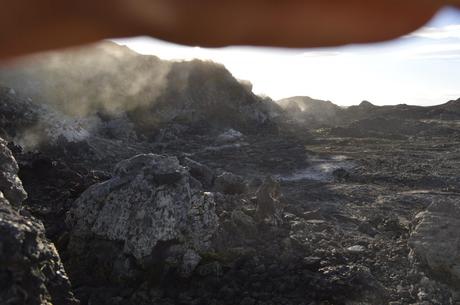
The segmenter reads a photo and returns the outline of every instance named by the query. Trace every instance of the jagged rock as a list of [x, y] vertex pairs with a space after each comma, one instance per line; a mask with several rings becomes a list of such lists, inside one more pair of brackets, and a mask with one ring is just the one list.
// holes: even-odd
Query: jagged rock
[[0, 138], [0, 189], [3, 193], [9, 203], [16, 207], [19, 207], [23, 201], [27, 198], [27, 194], [24, 189], [21, 181], [17, 176], [19, 169], [17, 164], [10, 150], [8, 149], [6, 141]]
[[248, 190], [248, 186], [246, 180], [242, 177], [229, 172], [225, 172], [216, 177], [214, 182], [214, 186], [215, 190], [224, 194], [234, 195], [235, 194], [240, 194], [244, 193]]
[[34, 218], [21, 215], [18, 210], [27, 194], [23, 188], [21, 180], [17, 177], [18, 166], [11, 152], [7, 147], [4, 140], [0, 138], [0, 304], [35, 304], [39, 305], [60, 304], [78, 304], [70, 289], [70, 284], [58, 254], [53, 244], [46, 239], [44, 226], [40, 221]]
[[281, 205], [279, 199], [281, 195], [280, 192], [280, 186], [279, 182], [274, 179], [270, 176], [265, 178], [263, 183], [257, 191], [256, 194], [256, 219], [259, 221], [268, 221], [272, 223], [276, 224], [282, 221], [281, 212]]
[[426, 211], [419, 213], [416, 217], [417, 224], [410, 237], [409, 244], [413, 251], [414, 256], [424, 265], [430, 269], [432, 273], [442, 279], [454, 284], [460, 288], [460, 241], [457, 234], [460, 230], [460, 204], [457, 198], [447, 198], [436, 200], [428, 207]]
[[[168, 251], [174, 245], [174, 257], [183, 256], [180, 260], [174, 259], [188, 273], [199, 263], [198, 253], [207, 250], [210, 245], [210, 240], [217, 226], [217, 217], [215, 213], [215, 204], [212, 194], [193, 187], [191, 183], [192, 178], [185, 167], [181, 166], [176, 157], [146, 154], [122, 161], [116, 165], [113, 178], [105, 182], [94, 185], [84, 192], [74, 204], [67, 219], [71, 229], [70, 251], [84, 256], [86, 247], [104, 244], [121, 251], [120, 256], [111, 258], [117, 260], [127, 256], [132, 256], [138, 265], [145, 266], [153, 261], [157, 262], [168, 258]], [[74, 260], [79, 261], [78, 254]]]
[[43, 224], [36, 219], [19, 215], [0, 192], [0, 304], [27, 304], [48, 305], [52, 304], [73, 305], [79, 304], [71, 292], [70, 283], [54, 245], [46, 239]]

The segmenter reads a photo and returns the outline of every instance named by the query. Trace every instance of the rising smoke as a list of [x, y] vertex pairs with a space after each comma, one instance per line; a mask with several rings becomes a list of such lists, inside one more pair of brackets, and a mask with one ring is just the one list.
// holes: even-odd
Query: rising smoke
[[125, 47], [121, 47], [111, 42], [102, 42], [90, 48], [75, 49], [63, 52], [55, 52], [32, 57], [9, 66], [0, 71], [0, 83], [9, 87], [15, 88], [23, 94], [32, 97], [35, 102], [46, 104], [67, 115], [75, 117], [86, 117], [101, 112], [114, 115], [154, 103], [156, 99], [161, 95], [167, 84], [166, 79], [171, 66], [170, 62], [164, 61], [152, 56], [141, 56]]
[[[15, 142], [20, 144], [27, 149], [34, 149], [43, 143], [55, 141], [61, 136], [70, 141], [80, 141], [88, 137], [94, 130], [98, 129], [101, 122], [101, 117], [107, 117], [116, 118], [124, 115], [130, 111], [144, 107], [152, 106], [167, 86], [167, 77], [173, 63], [161, 60], [154, 56], [142, 56], [126, 48], [110, 42], [103, 42], [90, 47], [69, 50], [38, 55], [14, 63], [0, 69], [0, 85], [13, 88], [32, 105], [25, 108], [31, 108], [35, 119], [34, 123], [23, 132], [15, 136]], [[18, 104], [21, 99], [16, 99]]]
[[[38, 121], [19, 142], [32, 147], [63, 136], [70, 141], [79, 141], [102, 130], [105, 136], [112, 133], [113, 129], [110, 125], [117, 127], [116, 135], [122, 129], [132, 129], [134, 134], [152, 137], [159, 128], [170, 123], [185, 124], [214, 124], [225, 127], [242, 127], [265, 122], [269, 116], [268, 102], [264, 102], [252, 93], [252, 83], [236, 80], [224, 66], [215, 63], [196, 60], [185, 62], [164, 61], [152, 55], [144, 56], [111, 42], [103, 42], [88, 48], [76, 49], [35, 56], [0, 69], [0, 85], [16, 89], [26, 99], [31, 98], [37, 109]], [[128, 121], [133, 127], [121, 128]], [[111, 132], [106, 132], [108, 125]]]

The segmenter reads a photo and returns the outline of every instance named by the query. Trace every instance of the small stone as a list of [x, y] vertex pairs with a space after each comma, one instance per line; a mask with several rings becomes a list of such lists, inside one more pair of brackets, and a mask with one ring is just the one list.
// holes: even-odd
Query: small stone
[[326, 221], [325, 220], [313, 219], [309, 219], [311, 220], [306, 220], [306, 223], [316, 225], [318, 225], [326, 223]]
[[355, 246], [348, 247], [347, 250], [348, 252], [355, 253], [361, 253], [366, 251], [366, 248], [363, 246], [359, 245], [355, 245]]

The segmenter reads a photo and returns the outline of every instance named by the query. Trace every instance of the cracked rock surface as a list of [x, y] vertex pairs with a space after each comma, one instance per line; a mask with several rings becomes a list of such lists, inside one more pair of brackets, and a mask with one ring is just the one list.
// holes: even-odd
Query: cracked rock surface
[[20, 304], [41, 305], [62, 304], [75, 305], [79, 304], [71, 291], [71, 286], [55, 246], [47, 240], [43, 223], [24, 211], [20, 213], [19, 208], [26, 195], [20, 180], [17, 176], [18, 166], [11, 152], [6, 146], [4, 140], [0, 139], [0, 253], [0, 304]]
[[[190, 273], [200, 261], [199, 253], [208, 250], [211, 238], [217, 226], [217, 217], [215, 213], [215, 204], [212, 194], [203, 191], [198, 181], [191, 177], [186, 168], [180, 165], [178, 159], [174, 157], [151, 154], [145, 154], [122, 161], [115, 166], [114, 175], [110, 180], [92, 186], [77, 199], [70, 211], [67, 220], [70, 226], [71, 236], [68, 251], [81, 254], [74, 255], [76, 265], [81, 260], [91, 259], [90, 248], [98, 243], [112, 243], [121, 252], [118, 260], [132, 257], [137, 264], [146, 268], [156, 260], [177, 260], [185, 273]], [[171, 257], [165, 253], [172, 250]]]

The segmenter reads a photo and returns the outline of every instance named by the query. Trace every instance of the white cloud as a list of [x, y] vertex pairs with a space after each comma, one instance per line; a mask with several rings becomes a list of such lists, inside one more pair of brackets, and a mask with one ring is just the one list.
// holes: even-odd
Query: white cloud
[[460, 59], [460, 42], [458, 43], [437, 43], [433, 44], [425, 43], [427, 44], [420, 43], [408, 46], [402, 49], [397, 50], [394, 54], [402, 59], [415, 60], [455, 60]]
[[311, 58], [326, 57], [331, 57], [343, 55], [344, 53], [340, 51], [328, 50], [321, 50], [317, 51], [310, 51], [304, 52], [300, 55], [303, 57]]
[[424, 27], [417, 31], [405, 37], [413, 38], [412, 37], [416, 38], [437, 39], [435, 40], [442, 39], [460, 39], [460, 25], [449, 25], [438, 27]]

